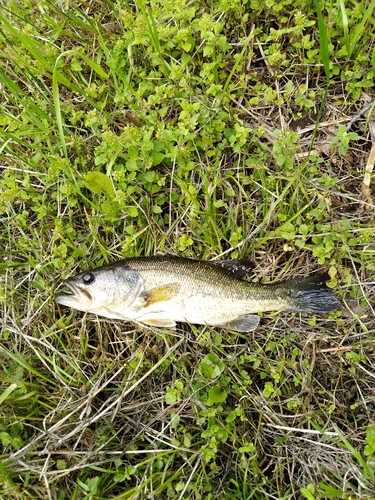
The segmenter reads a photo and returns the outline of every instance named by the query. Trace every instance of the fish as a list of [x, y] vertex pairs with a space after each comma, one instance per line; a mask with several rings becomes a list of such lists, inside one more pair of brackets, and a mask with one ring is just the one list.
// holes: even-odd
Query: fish
[[224, 262], [205, 261], [173, 256], [154, 256], [129, 258], [101, 266], [93, 270], [89, 270], [67, 279], [63, 283], [68, 292], [57, 295], [55, 300], [58, 304], [107, 318], [124, 320], [139, 324], [157, 327], [174, 328], [178, 322], [218, 327], [239, 332], [247, 333], [257, 328], [260, 320], [258, 312], [280, 311], [326, 313], [340, 309], [340, 301], [336, 294], [325, 285], [329, 278], [328, 274], [316, 275], [268, 284], [246, 281], [244, 277], [251, 267], [246, 265], [242, 259]]

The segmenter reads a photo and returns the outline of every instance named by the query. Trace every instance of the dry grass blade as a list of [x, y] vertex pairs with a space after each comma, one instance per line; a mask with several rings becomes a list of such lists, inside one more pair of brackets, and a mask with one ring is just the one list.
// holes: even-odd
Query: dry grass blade
[[363, 180], [362, 190], [362, 194], [363, 198], [366, 203], [364, 206], [366, 209], [375, 208], [371, 192], [371, 181], [374, 167], [375, 157], [375, 122], [370, 119], [369, 124], [369, 129], [372, 145], [370, 153], [365, 167], [365, 172]]

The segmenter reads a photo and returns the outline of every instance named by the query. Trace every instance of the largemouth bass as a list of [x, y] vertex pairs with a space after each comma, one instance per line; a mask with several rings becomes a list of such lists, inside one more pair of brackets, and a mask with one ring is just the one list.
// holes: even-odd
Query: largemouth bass
[[328, 275], [318, 275], [270, 284], [251, 283], [242, 279], [241, 266], [220, 266], [215, 263], [170, 256], [131, 258], [112, 263], [77, 275], [64, 281], [65, 285], [71, 293], [58, 295], [55, 301], [63, 305], [109, 318], [127, 320], [138, 323], [160, 327], [174, 327], [177, 322], [182, 322], [220, 327], [240, 332], [248, 332], [258, 327], [259, 319], [258, 312], [287, 310], [297, 312], [310, 312], [323, 313], [339, 309], [340, 302], [335, 293], [325, 286]]

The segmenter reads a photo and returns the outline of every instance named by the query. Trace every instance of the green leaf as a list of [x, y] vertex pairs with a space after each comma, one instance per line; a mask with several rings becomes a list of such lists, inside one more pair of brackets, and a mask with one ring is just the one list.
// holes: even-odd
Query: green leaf
[[82, 71], [82, 67], [79, 62], [75, 59], [74, 59], [71, 64], [71, 67], [72, 71]]
[[155, 171], [151, 171], [153, 170], [149, 171], [148, 171], [143, 174], [142, 175], [142, 180], [146, 180], [144, 181], [148, 182], [152, 183], [155, 179], [156, 174]]
[[223, 371], [226, 365], [214, 354], [207, 354], [202, 360], [199, 366], [199, 371], [204, 377], [209, 379], [213, 379], [219, 376]]
[[152, 161], [153, 166], [159, 165], [164, 159], [165, 155], [164, 153], [158, 152], [154, 152], [152, 153], [153, 163]]
[[165, 396], [165, 400], [168, 405], [172, 405], [176, 403], [176, 402], [180, 400], [180, 394], [178, 390], [168, 387]]
[[116, 200], [108, 200], [107, 198], [107, 200], [102, 203], [101, 202], [100, 209], [103, 215], [114, 215], [118, 213], [119, 212], [119, 208], [118, 204]]
[[366, 440], [367, 444], [364, 449], [364, 454], [367, 456], [372, 456], [375, 452], [375, 425], [371, 425], [367, 427], [366, 432]]
[[62, 459], [57, 459], [56, 464], [57, 471], [58, 470], [63, 470], [67, 468], [67, 465], [66, 460]]
[[224, 201], [222, 200], [216, 200], [215, 202], [214, 200], [213, 206], [214, 204], [215, 208], [220, 208], [224, 206]]
[[324, 492], [324, 494], [319, 494], [318, 498], [330, 499], [328, 498], [340, 499], [347, 498], [345, 494], [340, 490], [339, 490], [328, 484], [322, 483], [324, 482], [319, 482], [319, 486]]
[[5, 447], [12, 442], [12, 437], [6, 432], [0, 432], [0, 439], [3, 446], [4, 447]]
[[175, 413], [172, 413], [171, 416], [171, 426], [172, 428], [176, 428], [179, 425], [180, 421], [180, 415]]
[[209, 397], [212, 402], [217, 403], [221, 403], [225, 401], [228, 394], [226, 390], [223, 390], [220, 386], [214, 385], [209, 391]]
[[127, 207], [126, 212], [129, 216], [134, 218], [138, 216], [139, 214], [138, 210], [136, 206], [129, 206], [131, 207]]
[[176, 403], [177, 400], [175, 394], [174, 394], [171, 392], [167, 392], [165, 396], [165, 400], [168, 405], [172, 405]]
[[107, 175], [101, 172], [97, 171], [91, 171], [86, 174], [84, 181], [84, 185], [91, 191], [98, 194], [104, 193], [106, 197], [110, 199], [114, 197], [115, 193], [112, 181]]
[[13, 448], [17, 450], [21, 448], [24, 444], [24, 441], [19, 437], [15, 437], [14, 439], [13, 437], [11, 444]]

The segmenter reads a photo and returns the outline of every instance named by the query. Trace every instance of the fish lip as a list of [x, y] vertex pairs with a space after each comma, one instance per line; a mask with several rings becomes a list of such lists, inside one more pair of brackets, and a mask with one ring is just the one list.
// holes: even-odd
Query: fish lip
[[70, 293], [62, 293], [56, 296], [56, 300], [58, 303], [66, 298], [75, 300], [79, 301], [83, 299], [87, 302], [87, 300], [92, 301], [92, 298], [90, 294], [85, 290], [80, 288], [70, 280], [68, 279], [69, 280], [64, 280], [62, 284], [63, 284], [64, 287], [68, 288], [68, 289]]

